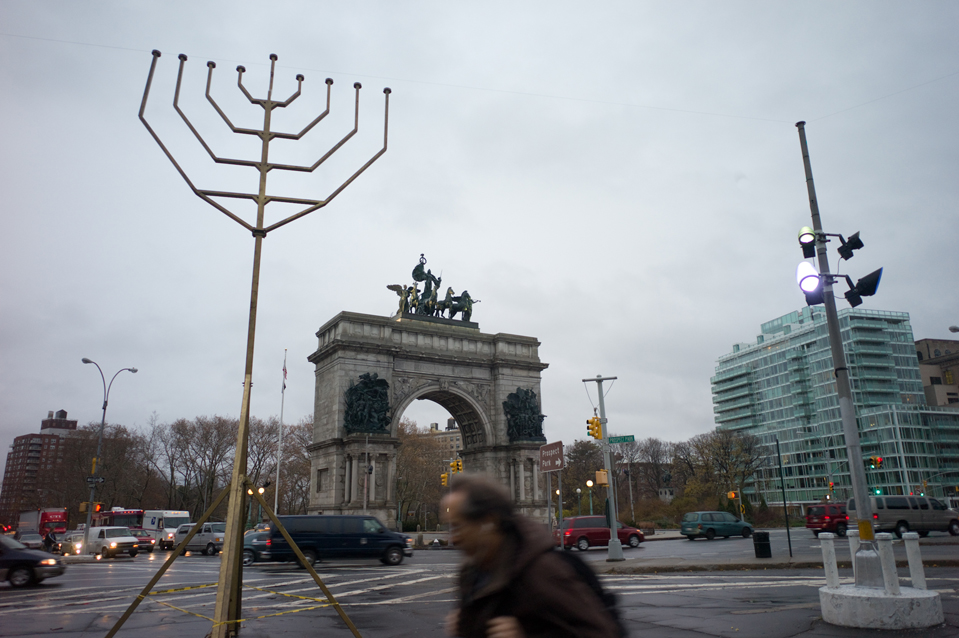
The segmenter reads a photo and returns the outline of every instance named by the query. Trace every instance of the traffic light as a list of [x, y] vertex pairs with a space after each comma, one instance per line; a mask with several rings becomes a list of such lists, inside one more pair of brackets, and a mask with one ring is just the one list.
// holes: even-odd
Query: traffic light
[[871, 455], [868, 459], [867, 463], [868, 463], [870, 469], [876, 469], [877, 461], [877, 457]]
[[88, 502], [81, 502], [79, 505], [79, 512], [84, 514], [87, 510], [88, 504]]
[[879, 470], [883, 468], [883, 457], [877, 455], [876, 460], [876, 466]]
[[449, 476], [447, 473], [443, 473], [442, 475], [441, 473], [441, 482], [444, 487], [448, 485], [448, 482]]
[[456, 473], [457, 469], [457, 462], [454, 460], [449, 463], [450, 470], [450, 474]]
[[463, 461], [461, 460], [457, 460], [456, 463], [456, 472], [461, 473], [459, 472], [463, 472]]
[[596, 439], [602, 439], [602, 426], [601, 421], [599, 417], [595, 416], [587, 420], [587, 431], [589, 435]]
[[727, 494], [727, 498], [731, 500], [736, 498], [736, 492], [734, 491], [729, 491]]
[[102, 503], [94, 503], [94, 512], [100, 512], [102, 508]]
[[832, 493], [834, 492], [834, 483], [835, 482], [831, 481], [829, 483], [829, 492]]

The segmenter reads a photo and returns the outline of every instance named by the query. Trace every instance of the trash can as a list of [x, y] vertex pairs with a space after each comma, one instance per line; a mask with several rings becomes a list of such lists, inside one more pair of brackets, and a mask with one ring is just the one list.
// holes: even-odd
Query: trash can
[[753, 538], [754, 548], [756, 558], [771, 558], [771, 549], [768, 532], [756, 531], [752, 534]]

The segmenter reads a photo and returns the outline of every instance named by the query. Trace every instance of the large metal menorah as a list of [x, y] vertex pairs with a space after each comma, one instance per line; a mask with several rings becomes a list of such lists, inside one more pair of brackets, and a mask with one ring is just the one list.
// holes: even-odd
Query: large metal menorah
[[[389, 101], [390, 89], [385, 87], [384, 135], [383, 148], [323, 200], [315, 200], [269, 195], [266, 190], [268, 173], [273, 169], [311, 173], [358, 132], [360, 83], [353, 84], [356, 91], [354, 128], [309, 167], [269, 162], [269, 145], [275, 139], [299, 140], [330, 113], [331, 79], [327, 79], [326, 109], [297, 134], [271, 131], [273, 109], [286, 107], [300, 96], [304, 75], [297, 75], [297, 90], [284, 101], [273, 100], [272, 94], [277, 56], [271, 53], [269, 88], [265, 99], [254, 98], [243, 85], [244, 66], [238, 66], [238, 87], [250, 102], [264, 109], [263, 127], [259, 130], [235, 127], [210, 94], [215, 63], [209, 61], [205, 94], [207, 99], [233, 133], [258, 136], [263, 144], [259, 160], [230, 159], [217, 156], [189, 120], [178, 104], [186, 57], [181, 53], [173, 104], [174, 108], [215, 163], [256, 168], [259, 173], [259, 187], [256, 194], [208, 190], [196, 187], [147, 121], [144, 114], [160, 51], [155, 50], [139, 112], [139, 118], [195, 194], [245, 228], [251, 231], [255, 241], [244, 385], [234, 465], [230, 484], [226, 530], [213, 623], [212, 637], [234, 636], [240, 628], [240, 597], [242, 581], [243, 519], [246, 491], [252, 484], [246, 475], [255, 328], [262, 242], [267, 233], [325, 206], [361, 174], [387, 150]], [[174, 552], [107, 636], [114, 634], [192, 538], [192, 532]], [[253, 226], [213, 198], [252, 200], [257, 204], [256, 222]], [[272, 202], [301, 205], [300, 211], [268, 226], [264, 226], [265, 207]], [[311, 567], [306, 568], [326, 595], [325, 601], [337, 611], [355, 635], [360, 634]], [[260, 503], [290, 544], [301, 561], [305, 560], [255, 489], [249, 491]], [[193, 532], [199, 529], [222, 499], [222, 495], [193, 527]]]

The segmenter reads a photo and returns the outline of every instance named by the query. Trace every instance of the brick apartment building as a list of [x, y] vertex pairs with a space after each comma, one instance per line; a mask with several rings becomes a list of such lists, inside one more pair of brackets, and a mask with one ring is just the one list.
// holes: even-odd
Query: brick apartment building
[[67, 504], [51, 501], [57, 498], [48, 487], [55, 479], [57, 469], [62, 461], [68, 437], [77, 431], [77, 420], [68, 420], [66, 410], [60, 410], [55, 413], [49, 412], [47, 418], [42, 420], [40, 432], [16, 437], [7, 456], [0, 496], [0, 524], [16, 524], [21, 510], [48, 507], [63, 507]]

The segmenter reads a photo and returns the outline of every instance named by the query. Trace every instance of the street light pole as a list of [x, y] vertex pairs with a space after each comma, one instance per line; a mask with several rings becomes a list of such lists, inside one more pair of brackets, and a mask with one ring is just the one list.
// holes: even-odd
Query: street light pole
[[[855, 410], [843, 348], [831, 277], [823, 276], [822, 281], [828, 336], [834, 368], [841, 419], [846, 446], [861, 543], [856, 556], [856, 586], [883, 587], [884, 583], [878, 553], [874, 543], [873, 516], [871, 501], [867, 488]], [[830, 274], [826, 244], [826, 237], [822, 228], [804, 128], [805, 122], [801, 121], [796, 124], [799, 133], [812, 220], [815, 237], [816, 252], [821, 274]]]
[[578, 515], [581, 516], [582, 514], [581, 488], [577, 488], [576, 491], [578, 499]]
[[105, 418], [108, 404], [109, 392], [116, 377], [123, 371], [137, 372], [137, 368], [124, 368], [116, 372], [108, 385], [101, 368], [96, 362], [84, 357], [81, 361], [85, 364], [92, 364], [96, 366], [100, 374], [103, 385], [103, 399], [101, 424], [99, 429], [97, 450], [95, 458], [93, 459], [92, 476], [87, 479], [90, 486], [90, 494], [87, 506], [87, 515], [84, 533], [84, 548], [89, 547], [89, 531], [91, 526], [96, 487], [99, 481], [100, 465], [100, 460], [102, 449], [102, 442], [105, 426]]
[[592, 492], [593, 480], [587, 480], [586, 484], [588, 488], [589, 493], [590, 515], [593, 515], [593, 505]]

